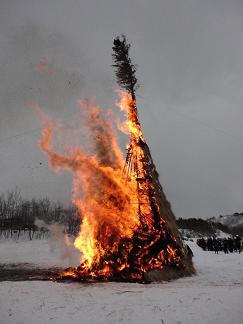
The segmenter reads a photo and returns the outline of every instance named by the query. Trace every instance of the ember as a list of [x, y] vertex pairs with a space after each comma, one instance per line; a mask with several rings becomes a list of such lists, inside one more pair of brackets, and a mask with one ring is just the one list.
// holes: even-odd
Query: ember
[[129, 133], [130, 137], [126, 158], [124, 159], [112, 126], [112, 119], [97, 106], [86, 100], [78, 102], [82, 113], [85, 117], [85, 126], [89, 132], [94, 153], [88, 154], [83, 147], [76, 147], [63, 154], [54, 149], [52, 143], [54, 128], [54, 122], [48, 117], [44, 118], [45, 126], [42, 132], [42, 137], [39, 141], [39, 146], [48, 156], [50, 166], [56, 170], [64, 169], [73, 173], [73, 203], [78, 207], [82, 221], [80, 232], [74, 243], [76, 248], [83, 252], [79, 267], [68, 269], [62, 273], [61, 278], [74, 278], [78, 280], [110, 280], [144, 282], [149, 280], [147, 276], [152, 270], [172, 268], [179, 271], [180, 275], [192, 272], [193, 266], [188, 272], [187, 257], [184, 253], [180, 236], [175, 224], [175, 219], [158, 179], [158, 174], [153, 163], [149, 149], [144, 139], [138, 117], [135, 93], [136, 85], [135, 68], [131, 63], [128, 53], [130, 47], [123, 36], [121, 41], [118, 37], [114, 42], [113, 55], [118, 83], [127, 91], [118, 91], [120, 101], [116, 104], [125, 115], [126, 120], [120, 128]]

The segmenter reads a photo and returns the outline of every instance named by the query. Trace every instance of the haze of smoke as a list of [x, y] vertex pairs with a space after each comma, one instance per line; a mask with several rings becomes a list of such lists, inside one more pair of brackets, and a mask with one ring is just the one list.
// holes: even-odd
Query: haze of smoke
[[80, 258], [79, 251], [75, 248], [73, 243], [73, 239], [69, 237], [67, 233], [66, 234], [64, 225], [57, 223], [48, 224], [43, 221], [44, 220], [36, 219], [35, 222], [35, 227], [47, 229], [49, 232], [49, 240], [48, 240], [50, 248], [50, 251], [54, 253], [58, 253], [59, 257], [63, 260], [67, 260], [70, 265], [78, 264]]

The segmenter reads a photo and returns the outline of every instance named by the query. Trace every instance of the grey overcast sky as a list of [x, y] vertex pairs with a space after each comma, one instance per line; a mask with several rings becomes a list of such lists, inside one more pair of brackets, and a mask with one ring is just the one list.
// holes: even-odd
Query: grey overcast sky
[[[112, 91], [116, 86], [111, 66], [111, 50], [113, 37], [124, 33], [132, 44], [131, 54], [134, 62], [139, 66], [137, 76], [141, 85], [137, 95], [141, 121], [145, 135], [157, 167], [162, 185], [177, 217], [209, 217], [243, 210], [243, 0], [51, 0], [0, 0], [0, 172], [1, 176], [0, 191], [4, 192], [17, 186], [23, 195], [29, 197], [39, 197], [48, 196], [52, 199], [67, 201], [71, 194], [71, 177], [67, 174], [58, 175], [49, 170], [47, 160], [37, 147], [36, 141], [40, 134], [39, 125], [33, 112], [26, 107], [26, 102], [36, 101], [54, 117], [66, 118], [76, 113], [76, 101], [81, 97], [93, 96], [101, 106], [112, 106], [116, 97]], [[36, 72], [47, 64], [50, 72]]]

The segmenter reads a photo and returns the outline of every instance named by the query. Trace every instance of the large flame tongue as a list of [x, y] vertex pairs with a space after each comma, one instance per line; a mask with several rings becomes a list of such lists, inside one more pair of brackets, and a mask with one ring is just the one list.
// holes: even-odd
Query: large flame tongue
[[86, 117], [85, 126], [89, 131], [93, 149], [93, 154], [88, 154], [80, 147], [71, 149], [67, 152], [61, 154], [54, 149], [52, 144], [53, 130], [53, 123], [50, 118], [45, 118], [45, 126], [42, 132], [42, 137], [39, 141], [39, 146], [48, 155], [50, 166], [56, 170], [63, 169], [69, 170], [73, 175], [73, 202], [78, 208], [82, 222], [79, 234], [75, 241], [75, 246], [83, 253], [80, 266], [63, 274], [76, 277], [81, 280], [92, 279], [103, 279], [137, 281], [142, 281], [144, 273], [152, 269], [160, 268], [168, 264], [180, 265], [180, 257], [177, 252], [175, 240], [165, 227], [165, 221], [160, 217], [153, 180], [153, 170], [149, 170], [151, 162], [146, 155], [147, 146], [144, 140], [137, 116], [136, 105], [128, 93], [119, 92], [121, 100], [118, 104], [119, 108], [126, 113], [127, 120], [121, 127], [130, 133], [130, 141], [126, 160], [123, 159], [110, 120], [100, 108], [91, 104], [87, 101], [79, 101], [82, 112]]

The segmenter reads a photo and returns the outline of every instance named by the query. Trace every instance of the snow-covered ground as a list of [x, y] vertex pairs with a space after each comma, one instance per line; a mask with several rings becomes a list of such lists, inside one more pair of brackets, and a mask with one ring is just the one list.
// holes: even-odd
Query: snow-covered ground
[[63, 238], [55, 241], [51, 239], [33, 240], [31, 241], [27, 239], [13, 240], [0, 240], [0, 264], [7, 263], [24, 263], [33, 264], [37, 265], [41, 267], [53, 267], [51, 266], [62, 267], [75, 266], [79, 264], [80, 254], [71, 244], [71, 242], [68, 244], [64, 244]]
[[[203, 251], [194, 243], [188, 242], [195, 254], [194, 261], [197, 271], [197, 275], [192, 277], [184, 278], [168, 283], [152, 284], [148, 285], [121, 283], [100, 283], [90, 284], [43, 282], [0, 282], [0, 324], [13, 324], [74, 323], [89, 324], [116, 323], [177, 324], [182, 323], [189, 324], [202, 323], [243, 324], [243, 254], [231, 254], [225, 255], [221, 252], [217, 255], [211, 252]], [[56, 255], [49, 250], [47, 240], [14, 243], [9, 241], [0, 241], [0, 263], [8, 263], [25, 262], [37, 264], [41, 266], [52, 265], [63, 265]]]

